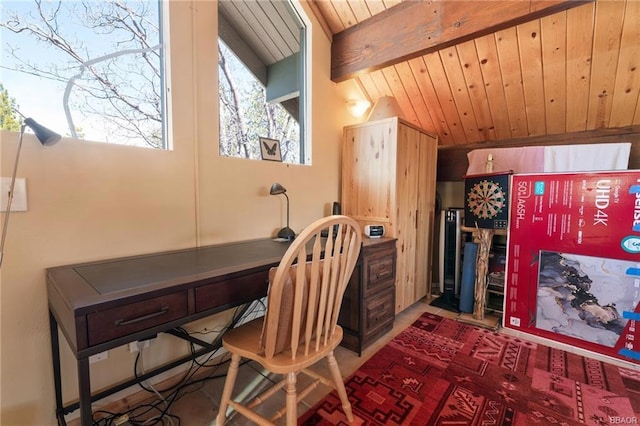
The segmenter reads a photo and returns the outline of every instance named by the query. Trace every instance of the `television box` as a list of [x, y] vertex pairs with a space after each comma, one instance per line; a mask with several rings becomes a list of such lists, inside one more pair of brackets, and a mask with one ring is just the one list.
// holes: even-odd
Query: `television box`
[[624, 360], [640, 364], [640, 171], [613, 171], [605, 172], [513, 175], [511, 184], [504, 310], [504, 327], [521, 331]]

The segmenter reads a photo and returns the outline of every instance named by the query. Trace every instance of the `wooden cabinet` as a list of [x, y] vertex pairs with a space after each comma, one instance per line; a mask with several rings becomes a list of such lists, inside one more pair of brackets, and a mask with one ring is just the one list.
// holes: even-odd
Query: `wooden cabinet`
[[347, 288], [345, 292], [338, 322], [343, 328], [344, 334], [342, 345], [360, 354], [362, 350], [368, 346], [382, 335], [392, 329], [395, 316], [394, 302], [395, 298], [396, 240], [391, 238], [371, 239], [365, 238], [359, 258]]
[[397, 239], [397, 255], [395, 313], [400, 312], [424, 296], [430, 294], [432, 259], [432, 238], [435, 209], [435, 188], [437, 153], [437, 138], [400, 118], [394, 117], [345, 127], [342, 156], [342, 200], [343, 213], [354, 218], [363, 226], [369, 224], [381, 224], [385, 226], [385, 235]]

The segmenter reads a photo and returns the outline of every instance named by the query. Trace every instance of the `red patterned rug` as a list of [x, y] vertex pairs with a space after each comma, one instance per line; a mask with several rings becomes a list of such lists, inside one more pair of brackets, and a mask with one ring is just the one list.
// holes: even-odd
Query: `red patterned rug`
[[[425, 314], [379, 351], [345, 382], [356, 420], [354, 424], [373, 425], [600, 425], [640, 424], [640, 369], [628, 369], [498, 333], [431, 314]], [[334, 391], [300, 418], [299, 425], [348, 425], [342, 410], [338, 396]]]

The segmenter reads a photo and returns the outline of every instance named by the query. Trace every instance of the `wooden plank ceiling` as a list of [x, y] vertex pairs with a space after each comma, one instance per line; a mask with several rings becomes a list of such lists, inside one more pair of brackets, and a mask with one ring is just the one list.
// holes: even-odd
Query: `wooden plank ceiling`
[[[488, 142], [640, 125], [640, 0], [598, 0], [514, 25], [415, 57], [347, 76], [354, 79], [373, 106], [381, 96], [393, 96], [398, 102], [405, 118], [428, 131], [438, 135], [442, 146], [477, 144]], [[368, 20], [395, 7], [404, 7], [399, 0], [312, 0], [310, 4], [327, 32], [335, 40]], [[454, 0], [457, 8], [477, 8], [479, 3], [492, 7], [501, 2]], [[378, 31], [393, 40], [394, 31], [410, 31], [410, 28], [397, 28], [381, 25]], [[346, 77], [335, 78], [336, 82]]]

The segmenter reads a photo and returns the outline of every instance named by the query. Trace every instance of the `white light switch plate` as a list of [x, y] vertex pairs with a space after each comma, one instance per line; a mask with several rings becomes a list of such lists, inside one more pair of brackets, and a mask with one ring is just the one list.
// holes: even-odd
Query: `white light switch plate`
[[[26, 182], [26, 178], [16, 178], [14, 186], [14, 192], [11, 207], [11, 212], [23, 211], [27, 211], [27, 203]], [[1, 193], [0, 202], [0, 211], [6, 211], [9, 190], [11, 183], [11, 178], [6, 177], [2, 177], [0, 184]]]

